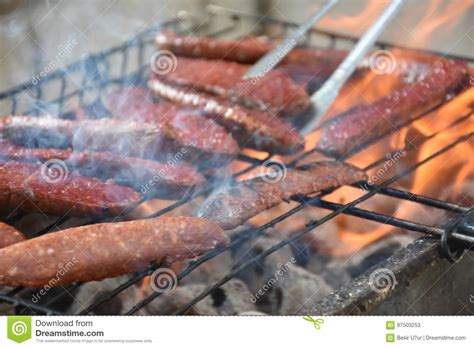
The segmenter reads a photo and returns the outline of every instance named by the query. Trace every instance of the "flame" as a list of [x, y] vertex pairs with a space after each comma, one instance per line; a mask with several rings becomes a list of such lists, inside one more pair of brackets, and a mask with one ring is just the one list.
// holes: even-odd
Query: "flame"
[[[354, 12], [347, 14], [341, 14], [334, 16], [330, 14], [323, 17], [318, 23], [317, 27], [339, 31], [343, 28], [347, 31], [361, 33], [368, 29], [371, 23], [375, 21], [387, 3], [379, 0], [373, 0], [365, 4], [360, 3], [359, 5], [362, 5], [362, 9], [355, 9], [356, 14]], [[350, 9], [350, 6], [346, 6], [346, 9]], [[316, 10], [316, 7], [311, 10]]]
[[410, 25], [410, 34], [411, 44], [417, 47], [424, 45], [432, 39], [442, 40], [444, 35], [451, 32], [458, 23], [462, 22], [463, 15], [470, 13], [471, 9], [474, 5], [474, 0], [452, 0], [448, 1], [440, 0], [434, 0], [426, 2], [426, 7], [422, 6], [418, 16], [409, 16], [401, 17], [406, 21], [416, 19], [416, 23], [402, 23], [402, 25]]
[[[409, 144], [418, 144], [413, 150], [404, 152], [399, 156], [387, 159], [388, 166], [382, 165], [369, 171], [368, 175], [376, 179], [375, 183], [379, 184], [402, 171], [406, 168], [430, 156], [462, 136], [474, 131], [473, 117], [452, 127], [453, 122], [472, 111], [474, 103], [474, 87], [471, 87], [448, 102], [431, 114], [417, 120], [400, 132], [392, 134], [351, 158], [348, 162], [362, 168]], [[460, 204], [474, 181], [474, 158], [468, 155], [474, 153], [474, 141], [471, 140], [458, 145], [446, 154], [435, 158], [416, 169], [411, 175], [404, 176], [392, 186], [399, 189]], [[331, 242], [325, 242], [312, 234], [304, 239], [320, 252], [336, 257], [347, 256], [384, 237], [401, 231], [391, 226], [345, 215], [341, 215], [331, 221], [332, 233], [337, 235], [338, 239], [324, 237]], [[364, 100], [368, 102], [389, 93], [400, 84], [400, 78], [396, 76], [376, 76], [368, 70], [366, 76], [359, 76], [353, 79], [344, 88], [332, 107], [330, 113], [330, 117]], [[358, 207], [402, 219], [413, 221], [433, 226], [447, 218], [443, 211], [418, 204], [381, 195], [376, 195]], [[359, 198], [365, 191], [349, 187], [342, 187], [324, 198], [330, 201], [344, 204]], [[290, 218], [277, 226], [289, 233], [301, 231], [302, 216]], [[288, 205], [283, 206], [260, 215], [252, 220], [253, 224], [259, 225], [288, 210]], [[306, 137], [306, 150], [314, 147], [320, 135], [316, 132]], [[321, 213], [312, 208], [303, 217], [304, 221], [321, 219]], [[305, 162], [321, 159], [322, 155], [316, 154], [306, 159]], [[266, 153], [251, 153], [265, 159]], [[422, 142], [427, 137], [438, 132], [437, 136]]]
[[[472, 111], [471, 106], [474, 101], [474, 87], [472, 87], [439, 109], [433, 114], [418, 120], [399, 134], [391, 135], [390, 140], [371, 148], [356, 156], [351, 163], [367, 163], [367, 157], [382, 157], [380, 153], [399, 148], [407, 143], [417, 142], [438, 131], [442, 131], [435, 137], [427, 141], [414, 150], [407, 152], [402, 156], [380, 176], [375, 176], [380, 183], [401, 171], [407, 167], [424, 159], [445, 147], [460, 137], [474, 131], [474, 123], [472, 118], [446, 130], [455, 120]], [[394, 187], [421, 195], [445, 200], [462, 205], [462, 201], [470, 186], [474, 181], [474, 158], [468, 155], [474, 153], [474, 140], [461, 143], [444, 155], [438, 156], [419, 167], [410, 175], [397, 182]], [[335, 245], [329, 253], [334, 256], [342, 256], [354, 253], [375, 241], [399, 230], [389, 225], [378, 225], [359, 219], [356, 223], [353, 217], [341, 216], [335, 220], [339, 227], [338, 234], [341, 242]], [[407, 201], [393, 199], [378, 195], [360, 205], [360, 208], [378, 212], [398, 218], [417, 222], [433, 226], [447, 217], [443, 211]], [[332, 195], [328, 200], [346, 202], [352, 200], [357, 196], [350, 189], [342, 188]], [[375, 169], [369, 172], [369, 177], [379, 170]]]

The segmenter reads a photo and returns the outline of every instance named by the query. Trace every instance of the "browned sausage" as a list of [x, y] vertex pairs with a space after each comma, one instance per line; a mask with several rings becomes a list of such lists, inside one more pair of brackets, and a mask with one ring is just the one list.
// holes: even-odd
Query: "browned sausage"
[[23, 241], [27, 239], [25, 237], [22, 233], [11, 226], [2, 222], [0, 222], [0, 248], [3, 248]]
[[226, 130], [211, 119], [205, 117], [200, 110], [184, 108], [174, 104], [163, 101], [155, 102], [149, 89], [138, 87], [121, 87], [108, 90], [102, 97], [102, 103], [114, 118], [165, 125], [171, 129], [178, 139], [184, 139], [191, 145], [212, 157], [221, 157], [224, 162], [227, 159], [231, 159], [239, 153], [239, 148], [236, 142], [233, 138]]
[[75, 152], [70, 149], [60, 149], [28, 148], [14, 144], [7, 140], [0, 139], [0, 158], [9, 158], [17, 161], [46, 162], [52, 160], [63, 160], [68, 169], [79, 171], [82, 175], [96, 177], [102, 180], [107, 180], [111, 179], [115, 182], [138, 190], [150, 197], [173, 198], [180, 198], [205, 182], [204, 177], [188, 164], [174, 160], [163, 162], [142, 159], [135, 157], [121, 156], [106, 152]]
[[[263, 41], [257, 38], [248, 36], [240, 40], [234, 40], [218, 38], [212, 38], [192, 36], [180, 36], [170, 31], [164, 30], [157, 35], [155, 40], [156, 44], [159, 48], [169, 50], [173, 52], [177, 55], [197, 58], [220, 59], [248, 64], [252, 64], [275, 47], [275, 43]], [[290, 64], [296, 64], [316, 67], [320, 67], [320, 71], [333, 71], [347, 55], [347, 51], [338, 49], [295, 48], [285, 56], [281, 65]]]
[[467, 78], [467, 69], [464, 63], [439, 58], [435, 58], [424, 78], [409, 84], [398, 89], [390, 95], [381, 98], [373, 103], [360, 105], [350, 109], [323, 124], [321, 137], [317, 146], [320, 151], [336, 158], [355, 152], [384, 135], [397, 130], [402, 126], [441, 103], [450, 97], [450, 93], [456, 92]]
[[[167, 158], [167, 155], [183, 154], [183, 159], [187, 159], [205, 163], [212, 166], [219, 166], [227, 163], [237, 155], [239, 150], [235, 143], [221, 147], [217, 147], [203, 129], [192, 128], [197, 132], [206, 133], [201, 137], [209, 141], [191, 142], [192, 138], [188, 137], [189, 130], [176, 131], [178, 125], [173, 128], [167, 123], [147, 123], [128, 120], [111, 119], [89, 120], [69, 120], [47, 117], [8, 116], [0, 121], [2, 135], [15, 143], [32, 147], [57, 148], [72, 148], [77, 151], [85, 150], [102, 151], [109, 151], [117, 154], [145, 158], [159, 159]], [[190, 119], [193, 115], [187, 115], [186, 123], [194, 125]]]
[[[240, 40], [233, 40], [218, 38], [212, 38], [192, 36], [180, 36], [170, 31], [166, 30], [159, 33], [156, 38], [156, 43], [159, 48], [166, 50], [170, 50], [177, 55], [198, 58], [218, 59], [231, 61], [248, 64], [253, 64], [264, 55], [275, 47], [275, 43], [261, 40], [261, 39], [247, 36]], [[286, 55], [276, 69], [282, 71], [299, 85], [304, 87], [311, 93], [317, 90], [328, 77], [329, 77], [348, 54], [347, 50], [328, 48], [295, 48]]]
[[8, 162], [0, 161], [0, 206], [2, 210], [9, 209], [21, 209], [27, 211], [39, 212], [61, 216], [67, 215], [74, 216], [89, 216], [120, 215], [128, 208], [132, 208], [141, 201], [141, 195], [129, 188], [113, 184], [104, 183], [94, 178], [84, 177], [70, 171], [59, 163], [50, 167], [35, 163], [25, 163], [12, 161]]
[[214, 249], [217, 245], [225, 245], [230, 241], [219, 226], [209, 221], [191, 217], [161, 217], [152, 219], [100, 224], [78, 227], [44, 235], [0, 250], [0, 284], [11, 286], [40, 287], [47, 285], [56, 286], [77, 282], [93, 281], [143, 270], [153, 261], [169, 261], [193, 258]]
[[299, 87], [283, 72], [276, 70], [269, 71], [265, 76], [252, 80], [242, 80], [242, 77], [250, 67], [249, 65], [219, 60], [209, 60], [178, 57], [175, 69], [166, 74], [160, 75], [155, 77], [169, 84], [185, 87], [191, 87], [197, 91], [209, 93], [235, 102], [243, 106], [267, 111], [275, 115], [288, 116], [297, 116], [307, 109], [310, 103], [310, 99], [304, 88]]
[[247, 147], [279, 154], [289, 154], [301, 151], [304, 147], [304, 138], [289, 124], [280, 119], [276, 118], [265, 112], [236, 105], [229, 101], [209, 94], [196, 92], [188, 88], [174, 86], [166, 84], [159, 80], [151, 80], [149, 84], [152, 90], [159, 96], [183, 105], [199, 107], [206, 111], [208, 116], [220, 124], [230, 132], [242, 147]]
[[306, 195], [319, 191], [361, 181], [367, 178], [365, 173], [359, 169], [344, 163], [323, 161], [313, 163], [305, 170], [298, 170], [288, 169], [285, 177], [282, 171], [280, 177], [269, 177], [261, 176], [240, 182], [222, 191], [212, 194], [195, 215], [213, 221], [226, 230], [234, 229], [256, 215], [285, 201], [296, 195]]

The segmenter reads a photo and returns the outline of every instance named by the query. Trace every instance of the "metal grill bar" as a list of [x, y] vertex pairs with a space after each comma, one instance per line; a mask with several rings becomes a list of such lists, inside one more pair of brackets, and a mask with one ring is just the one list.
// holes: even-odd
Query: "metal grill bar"
[[[242, 263], [195, 298], [174, 313], [176, 315], [185, 313], [195, 304], [199, 302], [218, 288], [236, 276], [246, 268], [269, 255], [291, 243], [301, 238], [301, 237], [315, 228], [330, 220], [349, 209], [353, 209], [357, 205], [374, 196], [380, 189], [376, 189], [345, 205], [342, 205], [331, 213], [319, 220], [310, 222], [303, 230], [297, 233], [292, 237], [282, 241], [249, 260]], [[460, 143], [467, 141], [474, 133], [469, 134], [459, 138], [442, 149], [421, 161], [411, 166], [399, 174], [387, 180], [380, 185], [382, 187], [390, 185], [415, 170], [420, 166], [426, 163], [432, 159], [450, 150]], [[136, 312], [137, 305], [133, 310], [126, 313], [128, 314], [132, 314]]]
[[[104, 65], [107, 78], [101, 77], [97, 83], [97, 88], [102, 89], [111, 84], [140, 83], [147, 66], [140, 66], [136, 73], [125, 75], [127, 62], [126, 55], [131, 47], [140, 46], [138, 54], [144, 57], [143, 49], [144, 45], [152, 45], [153, 38], [148, 36], [162, 26], [178, 26], [176, 19], [151, 27], [122, 45], [91, 56], [72, 64], [62, 71], [51, 73], [39, 84], [58, 78], [62, 80], [60, 97], [53, 100], [63, 106], [65, 101], [94, 86], [88, 86], [66, 94], [66, 84], [65, 77], [68, 73], [76, 71], [82, 68], [85, 61], [94, 61]], [[367, 219], [420, 232], [426, 233], [430, 227], [360, 209], [355, 207], [359, 202], [347, 205], [340, 205], [320, 199], [332, 191], [326, 191], [312, 198], [306, 197], [301, 204], [260, 227], [246, 230], [234, 237], [231, 246], [236, 245], [259, 235], [264, 231], [310, 205], [332, 210], [332, 213], [317, 221], [312, 221], [306, 228], [291, 239], [285, 240], [286, 244], [279, 243], [266, 251], [263, 258], [339, 214], [355, 215], [360, 214]], [[378, 193], [458, 213], [465, 213], [469, 208], [463, 207], [434, 199], [387, 187], [386, 182], [379, 186], [363, 184], [353, 185], [369, 191], [366, 195], [360, 197], [367, 199]], [[145, 271], [134, 275], [129, 280], [99, 299], [79, 314], [85, 314], [89, 313], [102, 304], [110, 300], [122, 291], [135, 284], [156, 269], [157, 265], [153, 265]], [[23, 288], [16, 288], [7, 294], [0, 294], [0, 300], [13, 305], [28, 308], [39, 313], [50, 314], [61, 314], [56, 311], [24, 300], [19, 300], [13, 297], [20, 292]], [[106, 59], [113, 54], [122, 54], [124, 67], [120, 78], [110, 78], [109, 73], [109, 63]], [[200, 265], [229, 248], [215, 250], [191, 262], [187, 268], [178, 275], [178, 279], [182, 279]], [[410, 151], [435, 136], [469, 119], [472, 115], [472, 112], [458, 119], [446, 128], [407, 146], [405, 151]], [[23, 84], [0, 94], [0, 99], [9, 98], [12, 102], [12, 114], [17, 110], [17, 94], [28, 89], [28, 84]], [[271, 156], [263, 160], [240, 154], [238, 160], [250, 163], [250, 166], [233, 175], [237, 177], [257, 167]], [[147, 218], [163, 215], [188, 202], [195, 197], [184, 197], [182, 200], [175, 202], [167, 207], [148, 216]], [[206, 36], [215, 36], [231, 31], [237, 27], [241, 20], [241, 15], [231, 14], [232, 24]], [[133, 314], [160, 295], [156, 293], [144, 299], [129, 310], [126, 314]], [[357, 39], [324, 32], [320, 30], [312, 30], [312, 34], [322, 34], [330, 37], [333, 43], [340, 38], [353, 42]], [[295, 24], [267, 18], [262, 19], [263, 25], [271, 22], [282, 26], [286, 30]], [[313, 149], [304, 153], [289, 164], [293, 167], [317, 150]], [[60, 219], [53, 224], [39, 233], [46, 233], [64, 222]], [[382, 158], [365, 169], [371, 169], [385, 162], [387, 158]], [[380, 42], [378, 47], [395, 47]], [[49, 301], [49, 305], [57, 300], [60, 294]], [[244, 269], [247, 263], [240, 263], [239, 268]], [[463, 141], [466, 141], [473, 135], [469, 133]], [[445, 152], [456, 145], [441, 150]], [[92, 220], [88, 223], [94, 223], [99, 221]], [[472, 57], [465, 60], [473, 61]], [[209, 295], [208, 291], [202, 298]], [[254, 258], [248, 262], [255, 262]], [[452, 57], [458, 59], [463, 57]], [[427, 113], [419, 117], [424, 117]]]
[[[262, 226], [254, 230], [245, 240], [257, 235], [287, 218], [293, 215], [307, 206], [312, 205], [318, 206], [321, 197], [330, 193], [333, 190], [319, 194], [314, 198], [298, 199], [302, 204], [292, 209], [286, 213]], [[363, 211], [367, 213], [367, 218], [371, 220], [376, 219], [375, 221], [387, 224], [395, 224], [393, 223], [403, 224], [403, 227], [413, 231], [439, 235], [438, 232], [444, 232], [444, 230], [431, 230], [430, 227], [404, 220], [396, 219], [400, 221], [388, 220], [387, 216], [373, 212]], [[408, 192], [388, 188], [383, 184], [379, 186], [372, 186], [367, 199], [371, 197], [376, 193], [380, 193], [384, 190], [403, 197], [410, 195], [420, 201], [420, 203], [424, 202], [436, 205], [439, 203], [443, 209], [447, 206], [442, 205], [443, 202], [425, 197], [413, 195]], [[133, 314], [161, 295], [161, 293], [154, 293], [140, 302], [125, 314]], [[196, 268], [200, 263], [196, 265], [191, 265], [177, 276], [179, 281], [186, 275]], [[339, 205], [335, 211], [345, 212], [345, 206]], [[465, 140], [462, 136], [460, 142], [465, 141], [470, 138], [471, 134]], [[235, 245], [233, 242], [229, 247], [222, 251], [229, 249]], [[431, 159], [423, 160], [421, 164], [425, 163]], [[213, 257], [221, 253], [217, 253], [212, 253]], [[447, 147], [439, 151], [451, 149]], [[448, 210], [451, 210], [452, 206], [448, 205]], [[206, 261], [209, 256], [205, 255]], [[414, 167], [412, 171], [418, 168]], [[439, 154], [445, 153], [441, 151]], [[458, 206], [453, 205], [457, 208]]]
[[48, 315], [60, 315], [63, 314], [53, 309], [51, 309], [47, 307], [35, 304], [29, 301], [27, 301], [6, 295], [2, 294], [0, 294], [0, 301], [10, 304], [14, 306], [20, 306], [34, 311], [38, 313], [42, 313]]

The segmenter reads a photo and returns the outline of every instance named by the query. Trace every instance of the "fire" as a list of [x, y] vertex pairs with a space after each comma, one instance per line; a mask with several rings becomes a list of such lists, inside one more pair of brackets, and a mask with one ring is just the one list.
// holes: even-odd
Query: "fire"
[[[369, 164], [371, 158], [380, 158], [386, 153], [409, 143], [419, 142], [423, 137], [428, 136], [438, 131], [442, 131], [439, 135], [424, 143], [417, 148], [397, 158], [396, 162], [380, 175], [374, 175], [380, 168], [369, 171], [369, 177], [377, 179], [377, 185], [411, 165], [424, 159], [453, 142], [460, 137], [474, 131], [474, 123], [471, 118], [450, 129], [446, 130], [455, 120], [472, 111], [471, 106], [474, 101], [474, 87], [472, 87], [430, 115], [418, 120], [399, 134], [391, 135], [390, 140], [372, 147], [358, 155], [350, 162], [357, 164]], [[462, 143], [450, 150], [448, 154], [440, 156], [422, 165], [411, 175], [397, 182], [393, 187], [418, 194], [449, 201], [461, 205], [468, 191], [474, 180], [474, 160], [471, 155], [474, 151], [474, 140]], [[335, 244], [330, 252], [334, 256], [342, 256], [351, 254], [390, 233], [400, 231], [388, 225], [378, 225], [348, 216], [341, 216], [335, 219], [339, 227], [338, 234], [340, 239], [340, 243]], [[433, 226], [447, 217], [445, 213], [439, 210], [406, 201], [398, 200], [379, 195], [360, 205], [364, 209], [375, 211], [402, 219], [413, 221]], [[352, 189], [342, 188], [327, 198], [332, 201], [347, 202], [352, 200], [357, 196]]]
[[[375, 184], [379, 184], [399, 173], [408, 167], [424, 159], [453, 142], [460, 137], [474, 131], [474, 124], [472, 117], [452, 127], [452, 123], [471, 112], [474, 104], [474, 87], [471, 87], [432, 113], [417, 120], [400, 132], [391, 134], [348, 160], [352, 164], [362, 168], [382, 158], [386, 158], [385, 163], [369, 171], [368, 175]], [[393, 187], [418, 194], [449, 201], [462, 205], [469, 187], [474, 181], [474, 159], [471, 155], [474, 151], [474, 140], [459, 144], [447, 153], [436, 158], [419, 167], [411, 174], [396, 182]], [[377, 223], [345, 215], [341, 215], [330, 222], [332, 234], [337, 234], [337, 240], [324, 234], [328, 242], [316, 237], [321, 230], [322, 226], [306, 237], [307, 241], [320, 252], [329, 254], [335, 257], [345, 257], [392, 233], [402, 232], [392, 226]], [[370, 71], [366, 71], [366, 75], [356, 77], [347, 84], [335, 102], [329, 114], [330, 117], [364, 100], [368, 102], [389, 93], [400, 84], [401, 80], [396, 76], [376, 76]], [[358, 207], [399, 218], [433, 226], [447, 218], [443, 211], [407, 201], [377, 195]], [[302, 221], [316, 220], [322, 217], [321, 210], [310, 208], [303, 216], [295, 216], [278, 225], [276, 229], [289, 233], [296, 232], [305, 226]], [[326, 200], [343, 204], [360, 197], [365, 191], [349, 187], [344, 187], [325, 197]], [[260, 225], [285, 212], [289, 209], [288, 205], [283, 205], [257, 217], [250, 222], [256, 225]], [[319, 140], [319, 132], [307, 135], [307, 150], [312, 149]], [[418, 144], [412, 151], [395, 151], [411, 144]], [[304, 161], [311, 161], [322, 159], [323, 155], [315, 154]], [[264, 159], [267, 154], [253, 152], [252, 154]], [[436, 136], [423, 143], [424, 138], [438, 132]], [[394, 152], [396, 154], [389, 158], [387, 154]], [[289, 159], [283, 159], [287, 164]]]
[[[317, 26], [322, 28], [329, 29], [332, 31], [340, 31], [341, 27], [350, 32], [357, 32], [361, 34], [376, 20], [387, 4], [387, 2], [373, 0], [365, 4], [359, 4], [363, 7], [359, 9], [353, 9], [352, 13], [333, 16], [329, 15], [323, 17]], [[351, 8], [346, 4], [345, 9]], [[312, 12], [317, 8], [311, 8]]]

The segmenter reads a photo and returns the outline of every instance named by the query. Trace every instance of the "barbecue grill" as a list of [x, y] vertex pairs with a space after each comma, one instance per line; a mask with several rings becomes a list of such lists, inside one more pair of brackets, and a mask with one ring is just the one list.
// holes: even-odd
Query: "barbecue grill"
[[[215, 283], [209, 284], [208, 288], [178, 310], [175, 314], [184, 314], [193, 306], [253, 264], [299, 239], [306, 234], [341, 214], [353, 216], [419, 233], [424, 235], [412, 245], [398, 252], [382, 263], [382, 267], [390, 268], [406, 283], [412, 281], [416, 275], [428, 268], [442, 269], [444, 263], [439, 256], [439, 252], [451, 262], [457, 262], [463, 255], [465, 249], [474, 246], [473, 207], [463, 206], [389, 187], [436, 157], [448, 155], [453, 148], [472, 139], [473, 133], [467, 132], [446, 146], [407, 168], [380, 184], [357, 183], [352, 186], [366, 191], [362, 196], [347, 204], [337, 203], [324, 199], [331, 191], [323, 192], [313, 197], [293, 197], [298, 205], [283, 214], [256, 228], [247, 228], [234, 235], [230, 247], [217, 249], [194, 260], [177, 276], [178, 280], [183, 279], [200, 266], [230, 248], [256, 238], [266, 230], [310, 206], [322, 208], [331, 212], [318, 220], [308, 222], [302, 230], [250, 259], [237, 263], [229, 273]], [[297, 24], [267, 17], [261, 18], [250, 15], [212, 8], [204, 24], [196, 26], [192, 16], [188, 15], [154, 25], [118, 46], [98, 53], [89, 55], [61, 69], [50, 73], [35, 84], [31, 82], [19, 85], [0, 94], [0, 105], [11, 114], [38, 115], [48, 111], [66, 118], [71, 116], [69, 106], [78, 99], [81, 105], [91, 105], [99, 96], [101, 91], [113, 85], [145, 85], [148, 76], [149, 58], [155, 50], [153, 42], [154, 33], [161, 28], [169, 28], [177, 32], [191, 32], [213, 37], [236, 36], [244, 21], [257, 21], [255, 32], [283, 36]], [[369, 312], [383, 301], [390, 298], [397, 289], [390, 289], [381, 294], [372, 290], [367, 286], [370, 269], [362, 275], [314, 306], [314, 312], [324, 314], [344, 314]], [[434, 227], [359, 208], [359, 204], [375, 196], [381, 195], [447, 211], [450, 218], [444, 225]], [[0, 295], [1, 302], [15, 308], [16, 313], [30, 313], [50, 315], [64, 314], [59, 304], [83, 284], [74, 284], [56, 289], [53, 296], [49, 296], [46, 303], [34, 303], [20, 296], [27, 289], [16, 288]], [[129, 279], [76, 314], [87, 315], [154, 272], [161, 265], [155, 264], [143, 272], [130, 275]], [[313, 28], [306, 36], [306, 45], [316, 42], [322, 47], [349, 47], [356, 42], [356, 38]], [[472, 110], [466, 114], [457, 116], [448, 127], [395, 151], [412, 151], [425, 142], [440, 135], [453, 127], [472, 121]], [[248, 166], [233, 175], [235, 179], [271, 160], [271, 156], [261, 159], [241, 154], [236, 160]], [[157, 217], [174, 210], [193, 199], [199, 194], [189, 195], [151, 214], [146, 218]], [[155, 292], [118, 314], [134, 314], [163, 294]], [[35, 234], [40, 235], [59, 229], [68, 218], [61, 218]], [[314, 149], [299, 155], [288, 167], [296, 166], [297, 160], [306, 158], [318, 150]], [[365, 169], [372, 169], [384, 164], [386, 156], [375, 161]], [[379, 41], [376, 46], [381, 49], [389, 49], [394, 46]], [[474, 62], [474, 58], [444, 55], [448, 57]], [[466, 256], [460, 263], [473, 261]], [[98, 219], [90, 220], [86, 224], [98, 223]], [[19, 216], [11, 216], [12, 221]]]

